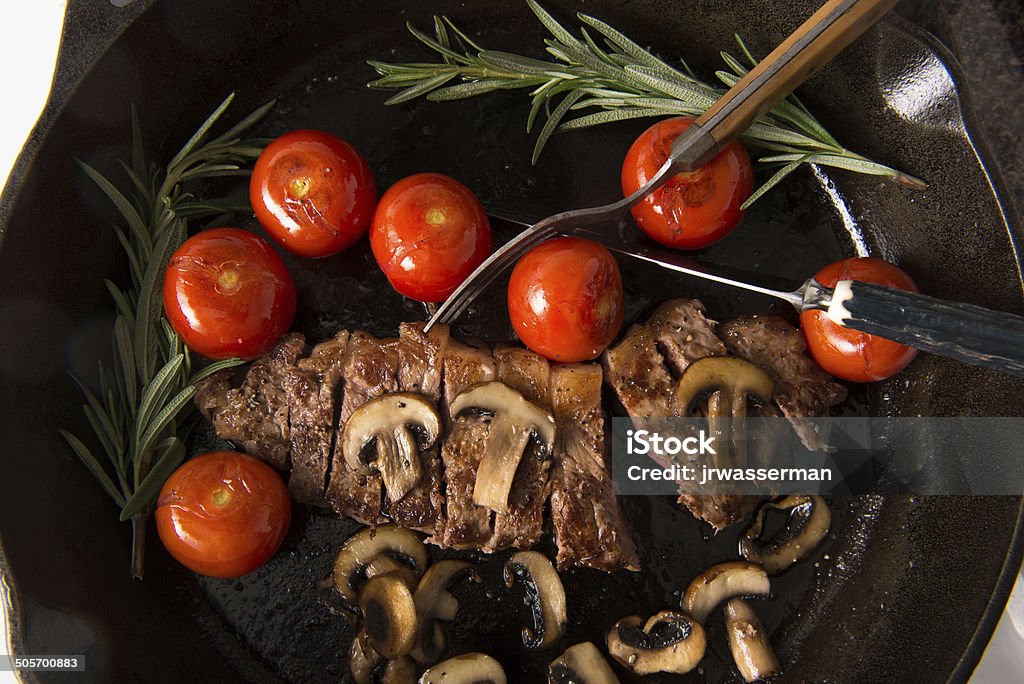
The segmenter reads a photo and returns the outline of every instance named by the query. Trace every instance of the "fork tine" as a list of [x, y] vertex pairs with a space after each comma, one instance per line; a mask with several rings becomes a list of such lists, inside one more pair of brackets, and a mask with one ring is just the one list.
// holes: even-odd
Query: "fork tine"
[[440, 307], [427, 323], [426, 330], [438, 323], [449, 324], [459, 317], [486, 288], [499, 276], [511, 267], [523, 254], [534, 246], [554, 235], [555, 231], [550, 224], [524, 231], [503, 246], [477, 267], [472, 274], [464, 280]]

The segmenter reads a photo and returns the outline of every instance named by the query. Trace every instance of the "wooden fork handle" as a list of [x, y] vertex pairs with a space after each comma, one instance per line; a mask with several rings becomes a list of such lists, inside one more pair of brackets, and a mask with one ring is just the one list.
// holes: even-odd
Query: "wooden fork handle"
[[739, 136], [826, 63], [876, 22], [896, 4], [897, 0], [829, 0], [754, 68], [730, 89], [689, 128], [693, 130], [688, 137], [700, 135], [706, 139], [705, 145], [694, 145], [696, 155], [688, 159], [680, 159], [684, 166], [698, 167], [710, 159], [719, 149]]

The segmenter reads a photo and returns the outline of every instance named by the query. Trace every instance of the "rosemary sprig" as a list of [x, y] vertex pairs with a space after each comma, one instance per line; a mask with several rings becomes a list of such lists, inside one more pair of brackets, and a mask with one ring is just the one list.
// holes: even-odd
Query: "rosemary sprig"
[[131, 162], [121, 164], [132, 186], [128, 196], [93, 168], [80, 162], [82, 169], [115, 204], [126, 225], [112, 227], [128, 258], [131, 286], [124, 291], [108, 278], [104, 283], [115, 303], [117, 314], [112, 333], [113, 367], [99, 363], [99, 386], [96, 392], [74, 377], [86, 400], [83, 410], [109, 463], [105, 466], [79, 438], [64, 430], [59, 432], [120, 509], [120, 521], [131, 520], [133, 529], [131, 575], [142, 579], [146, 525], [155, 498], [167, 477], [185, 460], [185, 439], [194, 422], [187, 411], [199, 381], [219, 370], [242, 363], [239, 359], [220, 361], [196, 370], [188, 350], [164, 318], [161, 300], [161, 285], [167, 261], [186, 236], [186, 220], [208, 219], [209, 224], [222, 224], [236, 211], [249, 211], [249, 205], [226, 198], [200, 199], [185, 188], [188, 182], [249, 174], [243, 166], [257, 157], [266, 141], [255, 139], [242, 140], [241, 135], [267, 113], [274, 103], [264, 105], [219, 136], [211, 138], [209, 132], [235, 98], [229, 94], [164, 168], [146, 162], [139, 122], [133, 107], [132, 116]]
[[[546, 61], [509, 53], [484, 50], [446, 17], [435, 17], [433, 38], [409, 23], [406, 27], [415, 38], [441, 57], [441, 62], [390, 63], [378, 61], [368, 62], [382, 77], [367, 84], [374, 88], [401, 89], [385, 103], [395, 104], [421, 97], [431, 101], [457, 100], [501, 90], [529, 89], [532, 105], [525, 126], [529, 134], [542, 110], [546, 117], [538, 135], [533, 154], [534, 164], [552, 134], [628, 119], [655, 116], [701, 115], [725, 90], [700, 81], [683, 61], [676, 69], [601, 20], [579, 12], [580, 37], [575, 37], [534, 0], [525, 1], [552, 37], [545, 40], [547, 54], [555, 59]], [[880, 176], [917, 189], [926, 187], [925, 182], [845, 148], [818, 122], [797, 97], [790, 96], [744, 134], [744, 142], [770, 153], [757, 159], [765, 166], [780, 168], [747, 199], [744, 209], [802, 164], [817, 164]], [[736, 43], [748, 67], [726, 52], [720, 53], [728, 69], [716, 72], [717, 79], [729, 88], [758, 63], [737, 34]]]

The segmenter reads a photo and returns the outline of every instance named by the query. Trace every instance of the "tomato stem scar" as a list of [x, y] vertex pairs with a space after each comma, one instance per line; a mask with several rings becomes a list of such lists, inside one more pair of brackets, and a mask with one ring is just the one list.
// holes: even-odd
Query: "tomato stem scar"
[[426, 213], [425, 220], [429, 225], [436, 226], [443, 224], [445, 221], [446, 216], [444, 210], [437, 208], [432, 208]]

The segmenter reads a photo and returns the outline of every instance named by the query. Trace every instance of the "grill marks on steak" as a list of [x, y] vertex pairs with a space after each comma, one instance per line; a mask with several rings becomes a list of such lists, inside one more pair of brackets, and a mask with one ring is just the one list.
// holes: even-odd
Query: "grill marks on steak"
[[823, 417], [828, 415], [829, 409], [845, 400], [848, 391], [844, 386], [836, 382], [808, 356], [803, 333], [778, 316], [754, 316], [739, 317], [720, 326], [718, 332], [729, 352], [759, 366], [777, 383], [772, 399], [788, 419], [806, 447], [812, 450], [827, 448], [813, 422], [800, 419], [804, 417]]
[[299, 502], [324, 506], [326, 488], [330, 469], [336, 420], [336, 400], [346, 364], [349, 339], [349, 331], [341, 330], [332, 338], [316, 345], [308, 357], [298, 361], [297, 367], [288, 377], [285, 390], [290, 398], [291, 473], [288, 484], [293, 497]]
[[[511, 547], [527, 550], [540, 540], [543, 529], [544, 508], [549, 494], [548, 476], [551, 463], [549, 454], [538, 453], [531, 444], [524, 452], [510, 490], [507, 511], [494, 515], [493, 534], [483, 548], [487, 553]], [[548, 359], [524, 348], [499, 347], [493, 353], [497, 366], [498, 379], [541, 408], [551, 411], [550, 386], [551, 369]]]
[[214, 426], [218, 435], [222, 438], [240, 443], [247, 453], [258, 457], [281, 470], [288, 469], [290, 462], [291, 441], [289, 388], [296, 370], [296, 362], [305, 349], [305, 337], [298, 332], [284, 335], [272, 350], [252, 364], [240, 387], [233, 390], [230, 386], [231, 372], [219, 373], [206, 380], [196, 393], [195, 401], [201, 412]]
[[[435, 325], [429, 333], [423, 334], [424, 323], [403, 323], [400, 327], [397, 362], [398, 391], [419, 393], [427, 397], [436, 405], [440, 398], [445, 354], [449, 341], [449, 329], [442, 325]], [[426, 532], [433, 532], [444, 505], [442, 470], [439, 445], [435, 445], [419, 454], [423, 464], [423, 476], [418, 484], [399, 501], [387, 503], [387, 511], [393, 521], [399, 525]]]
[[601, 403], [602, 370], [595, 364], [555, 365], [551, 371], [551, 396], [557, 427], [553, 466], [551, 472], [551, 513], [557, 545], [557, 563], [560, 570], [577, 564], [610, 572], [621, 569], [639, 570], [639, 561], [631, 534], [618, 506], [606, 460], [604, 413]]
[[445, 483], [444, 494], [446, 506], [444, 514], [439, 520], [432, 538], [427, 541], [441, 546], [462, 549], [483, 547], [491, 537], [490, 511], [473, 503], [472, 497], [478, 468], [489, 431], [487, 419], [474, 416], [451, 416], [450, 407], [457, 396], [474, 385], [495, 380], [497, 376], [497, 366], [489, 351], [450, 340], [444, 360], [444, 401], [445, 413], [448, 417], [448, 430], [441, 449]]

